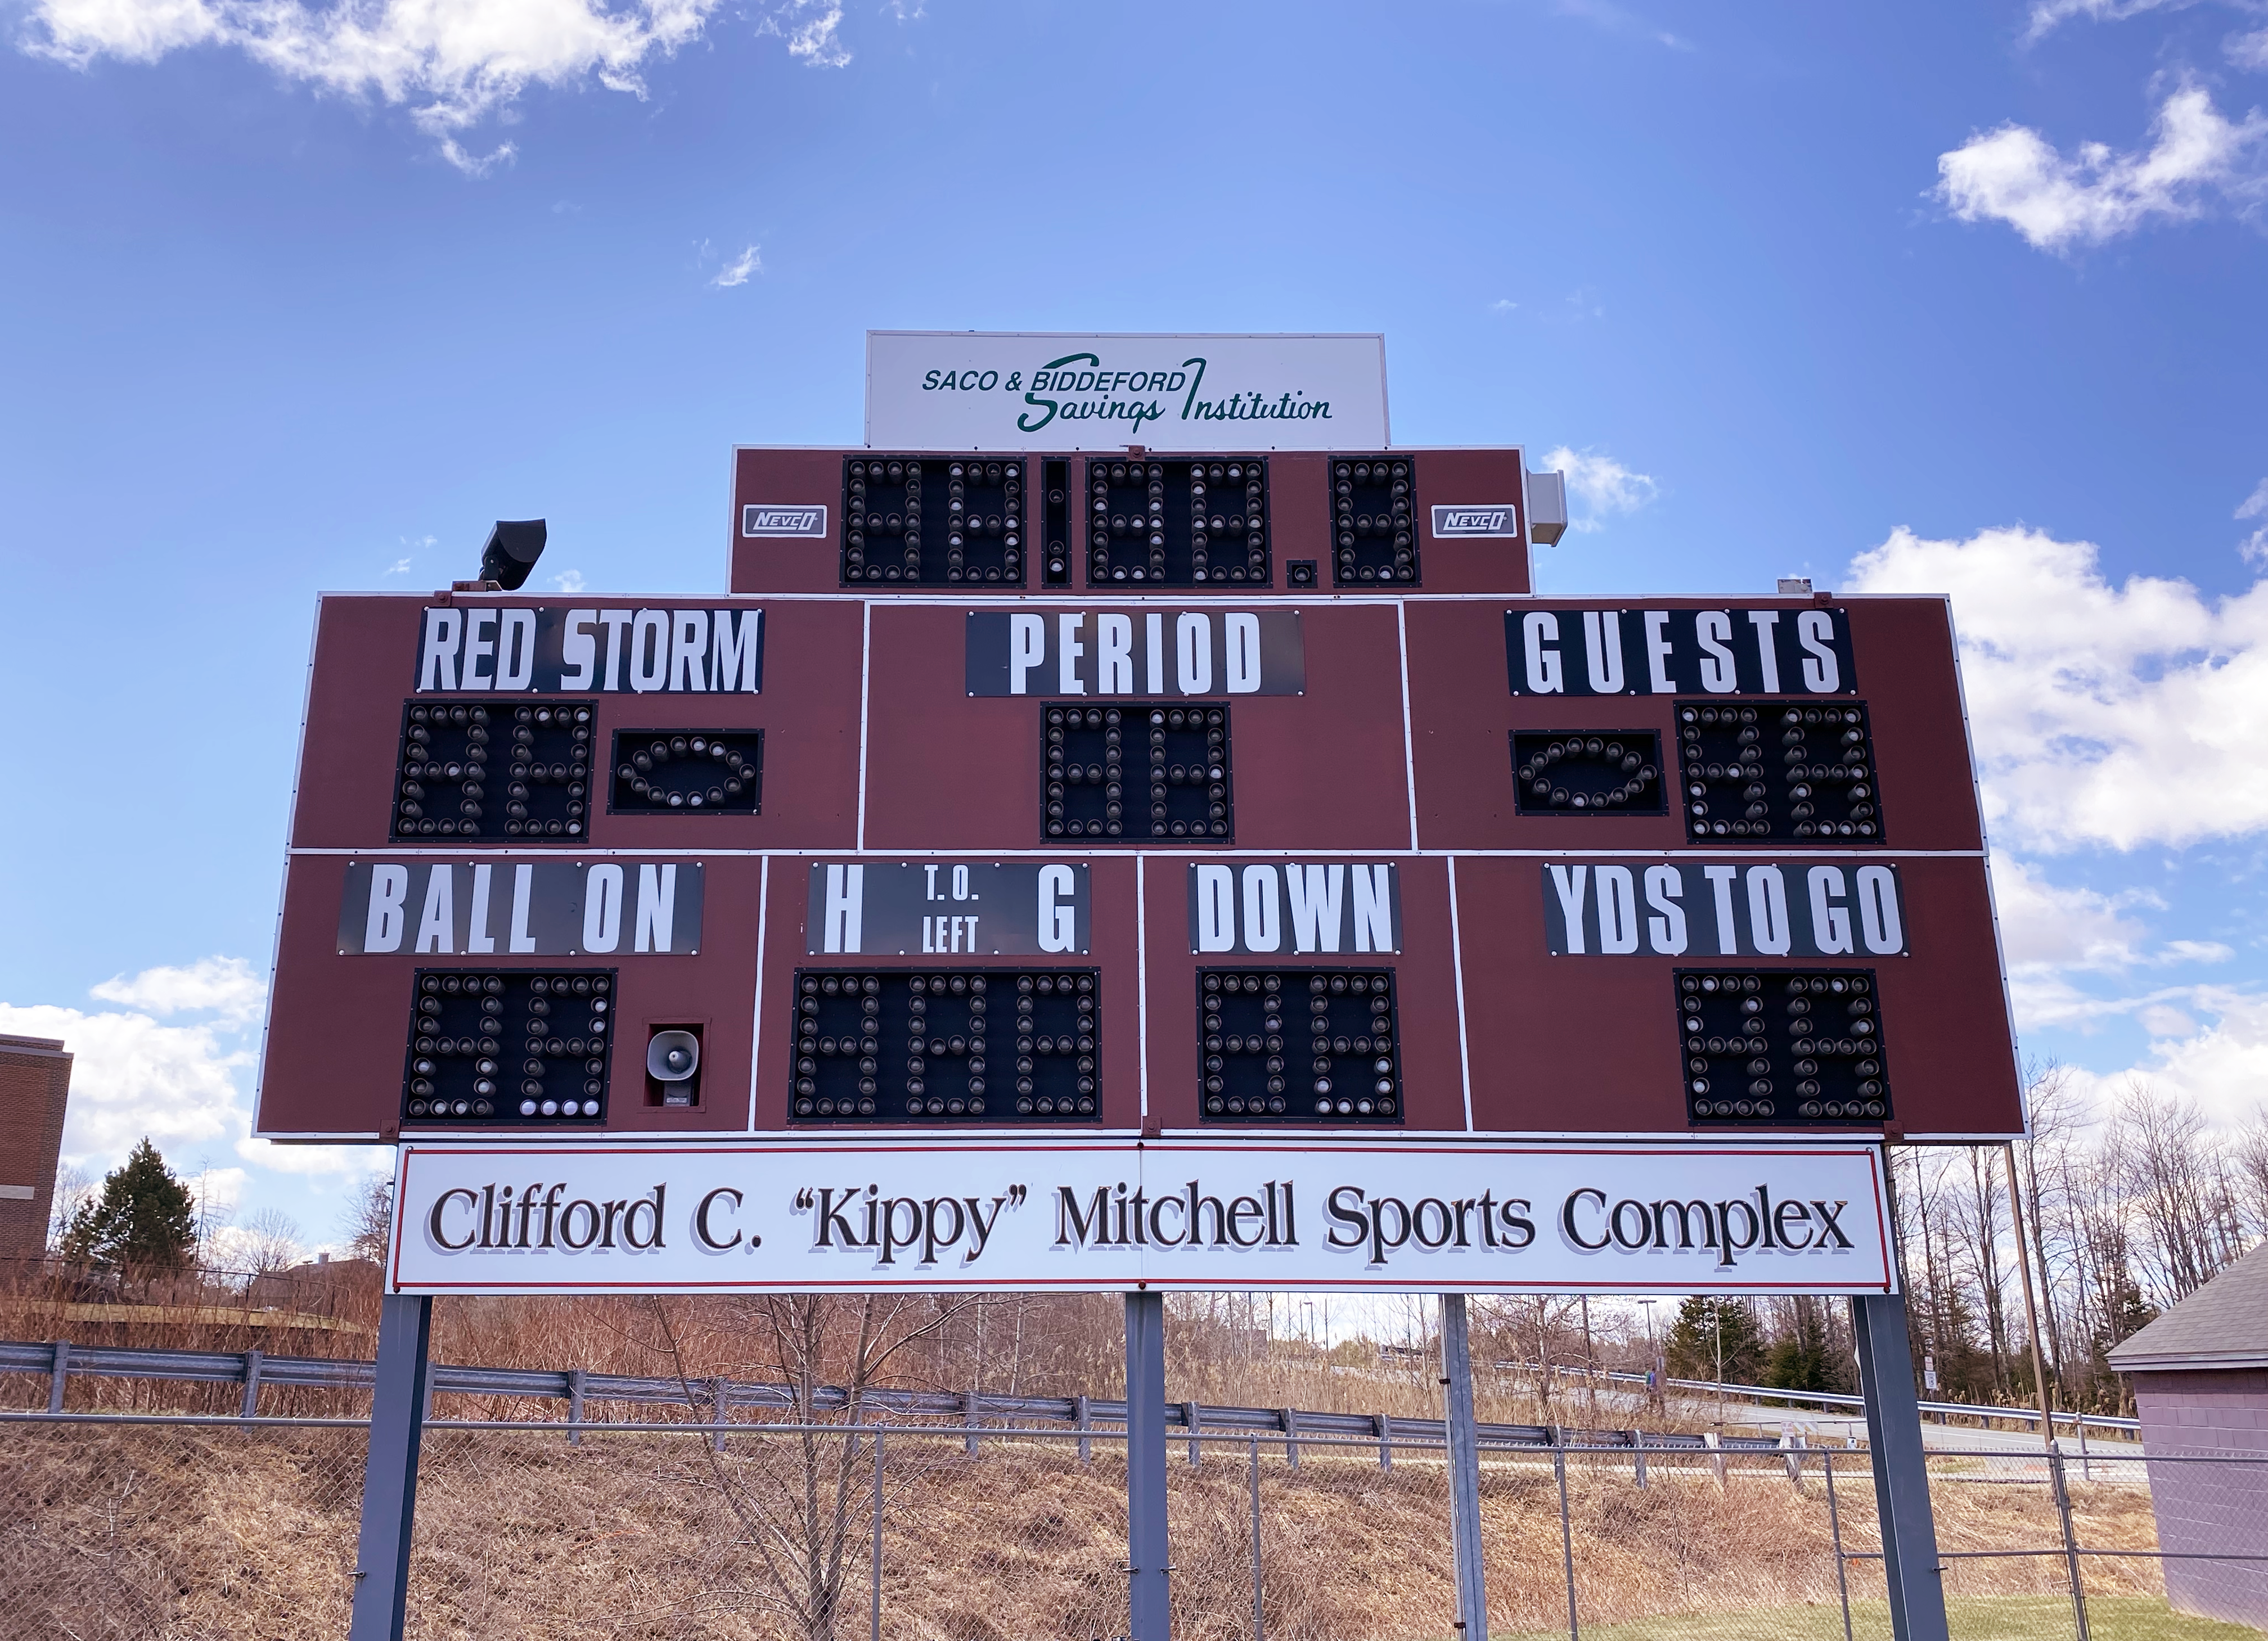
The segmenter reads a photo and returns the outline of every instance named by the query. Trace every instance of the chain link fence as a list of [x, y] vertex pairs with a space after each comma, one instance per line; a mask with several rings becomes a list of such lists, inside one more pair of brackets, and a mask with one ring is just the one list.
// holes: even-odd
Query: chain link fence
[[[711, 1421], [692, 1408], [681, 1418], [630, 1423], [446, 1419], [429, 1424], [422, 1456], [408, 1629], [422, 1641], [539, 1641], [595, 1636], [632, 1641], [1102, 1641], [1128, 1629], [1123, 1433], [909, 1423], [880, 1427]], [[0, 1417], [0, 1630], [72, 1641], [274, 1641], [344, 1634], [354, 1574], [364, 1436], [357, 1420], [20, 1412]], [[1791, 1446], [1774, 1452], [1573, 1445], [1483, 1454], [1481, 1520], [1492, 1633], [1586, 1641], [1890, 1641], [1872, 1478], [1865, 1451]], [[1928, 1473], [1955, 1641], [2231, 1641], [2242, 1635], [2183, 1614], [2259, 1621], [2268, 1598], [2268, 1455], [2063, 1456], [2007, 1446], [1931, 1453]], [[1456, 1634], [1447, 1468], [1439, 1442], [1175, 1431], [1168, 1479], [1174, 1634], [1189, 1641], [1439, 1641]]]

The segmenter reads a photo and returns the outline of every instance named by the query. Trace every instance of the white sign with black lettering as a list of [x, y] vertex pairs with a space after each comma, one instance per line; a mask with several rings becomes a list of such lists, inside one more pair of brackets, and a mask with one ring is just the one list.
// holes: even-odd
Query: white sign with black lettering
[[690, 862], [512, 860], [508, 857], [475, 862], [350, 860], [347, 866], [339, 914], [337, 949], [341, 954], [578, 955], [698, 953], [702, 936], [703, 867]]
[[1896, 865], [1791, 862], [1750, 864], [1686, 860], [1675, 864], [1636, 860], [1624, 863], [1550, 862], [1540, 867], [1548, 949], [1553, 955], [1760, 956], [1908, 956], [1901, 882]]
[[1379, 1141], [1021, 1137], [1015, 1142], [930, 1135], [835, 1143], [817, 1135], [698, 1146], [408, 1145], [401, 1152], [387, 1282], [398, 1292], [792, 1291], [1298, 1289], [1478, 1291], [1882, 1292], [1894, 1289], [1879, 1152], [1867, 1146], [1702, 1144], [1526, 1145], [1407, 1134]]
[[1080, 696], [1298, 695], [1304, 692], [1304, 654], [1300, 613], [1295, 610], [1236, 611], [1212, 608], [1179, 611], [1056, 610], [1032, 613], [972, 612], [966, 617], [965, 688], [970, 696], [1033, 695]]
[[1513, 609], [1506, 614], [1511, 693], [1516, 695], [1591, 695], [1668, 694], [1830, 695], [1853, 692], [1857, 688], [1846, 613], [1837, 607], [1714, 609]]
[[1389, 953], [1402, 950], [1402, 909], [1397, 867], [1392, 863], [1321, 863], [1273, 862], [1245, 865], [1192, 864], [1188, 869], [1189, 948], [1193, 953], [1320, 954]]
[[428, 607], [423, 611], [415, 673], [418, 693], [758, 693], [762, 683], [763, 611], [759, 607], [509, 607], [469, 604]]
[[810, 866], [806, 931], [806, 954], [1035, 955], [1082, 953], [1088, 951], [1089, 907], [1088, 871], [1082, 864], [900, 862], [814, 863]]

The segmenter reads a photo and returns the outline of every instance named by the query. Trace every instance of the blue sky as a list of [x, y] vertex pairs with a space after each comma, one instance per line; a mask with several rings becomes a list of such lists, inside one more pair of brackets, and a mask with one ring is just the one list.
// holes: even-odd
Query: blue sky
[[698, 590], [723, 584], [727, 450], [735, 442], [856, 442], [866, 327], [1383, 331], [1397, 438], [1563, 451], [1581, 526], [1538, 559], [1547, 589], [1760, 591], [1787, 572], [1828, 585], [1955, 592], [2026, 1051], [2062, 1057], [2106, 1091], [2133, 1073], [2231, 1120], [2268, 1088], [2262, 840], [2268, 828], [2268, 430], [2264, 423], [2268, 18], [2257, 6], [2094, 1], [1918, 6], [990, 4], [469, 0], [325, 10], [291, 0], [15, 0], [0, 10], [0, 478], [9, 633], [0, 667], [18, 777], [0, 816], [0, 1029], [68, 1035], [82, 1056], [68, 1155], [99, 1172], [145, 1130], [244, 1218], [266, 1206], [325, 1237], [365, 1157], [267, 1148], [243, 1138], [313, 596], [319, 589], [428, 588], [469, 571], [490, 519], [544, 514], [553, 531], [542, 575], [610, 589]]

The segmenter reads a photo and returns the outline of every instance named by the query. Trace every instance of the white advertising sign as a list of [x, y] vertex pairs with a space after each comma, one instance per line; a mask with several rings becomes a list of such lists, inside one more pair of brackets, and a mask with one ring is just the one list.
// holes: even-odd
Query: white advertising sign
[[1491, 1291], [1883, 1292], [1894, 1288], [1879, 1152], [1861, 1146], [1525, 1144], [1429, 1139], [1253, 1141], [1071, 1137], [965, 1142], [911, 1136], [844, 1142], [792, 1137], [698, 1146], [408, 1145], [401, 1152], [388, 1283], [398, 1292], [479, 1292], [1232, 1289]]
[[1270, 335], [1040, 334], [869, 331], [865, 440], [868, 447], [903, 450], [1122, 451], [1134, 445], [1152, 451], [1383, 450], [1389, 445], [1383, 341], [1378, 335]]

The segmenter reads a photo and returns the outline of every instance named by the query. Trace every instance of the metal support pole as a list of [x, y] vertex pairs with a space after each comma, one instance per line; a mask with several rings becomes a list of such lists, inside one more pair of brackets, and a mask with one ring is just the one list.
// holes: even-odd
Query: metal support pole
[[874, 1474], [872, 1560], [870, 1579], [870, 1641], [880, 1641], [881, 1630], [885, 1475], [883, 1432], [877, 1427], [873, 1438]]
[[63, 1412], [70, 1354], [70, 1346], [68, 1341], [58, 1339], [53, 1343], [48, 1412], [59, 1413]]
[[1454, 1565], [1457, 1593], [1458, 1627], [1466, 1641], [1486, 1641], [1487, 1615], [1479, 1518], [1477, 1447], [1473, 1404], [1466, 1296], [1445, 1293], [1440, 1299], [1441, 1340]]
[[1555, 1431], [1554, 1461], [1563, 1542], [1563, 1564], [1565, 1573], [1570, 1641], [1580, 1641], [1579, 1615], [1572, 1555], [1572, 1529], [1567, 1487], [1565, 1449], [1558, 1440], [1558, 1432]]
[[2013, 1143], [2003, 1145], [2004, 1162], [2007, 1172], [2012, 1223], [2026, 1313], [2035, 1381], [2041, 1410], [2040, 1429], [2045, 1452], [2051, 1455], [2056, 1452], [2053, 1432], [2053, 1391], [2044, 1372], [2041, 1334], [2021, 1200], [2018, 1188], [2018, 1173]]
[[1294, 1469], [1298, 1468], [1300, 1461], [1296, 1436], [1296, 1409], [1287, 1407], [1278, 1409], [1279, 1420], [1285, 1436], [1285, 1453], [1287, 1466]]
[[263, 1353], [256, 1349], [244, 1353], [244, 1391], [239, 1417], [249, 1419], [255, 1416], [258, 1393], [261, 1379]]
[[583, 1421], [586, 1380], [586, 1371], [578, 1368], [570, 1371], [569, 1377], [568, 1439], [571, 1445], [580, 1445], [580, 1426]]
[[1086, 1433], [1092, 1429], [1092, 1416], [1090, 1398], [1083, 1393], [1075, 1398], [1075, 1427], [1080, 1433], [1077, 1444], [1078, 1458], [1082, 1464], [1090, 1463], [1092, 1460], [1092, 1439]]
[[1929, 1492], [1926, 1455], [1903, 1294], [1853, 1296], [1850, 1303], [1870, 1442], [1892, 1625], [1896, 1641], [1948, 1641], [1948, 1620]]
[[422, 1431], [430, 1390], [428, 1351], [431, 1321], [431, 1296], [388, 1294], [382, 1297], [350, 1641], [399, 1641], [403, 1634]]
[[1189, 1401], [1182, 1404], [1185, 1426], [1190, 1438], [1188, 1446], [1188, 1464], [1194, 1468], [1200, 1465], [1200, 1435], [1201, 1409], [1198, 1402]]
[[1379, 1461], [1381, 1471], [1391, 1471], [1392, 1465], [1391, 1415], [1382, 1414], [1373, 1415], [1373, 1427], [1379, 1440]]
[[1130, 1641], [1170, 1641], [1167, 1485], [1167, 1453], [1163, 1295], [1153, 1291], [1128, 1293], [1125, 1305], [1127, 1422], [1128, 1557]]
[[728, 1380], [721, 1376], [711, 1380], [711, 1391], [712, 1401], [712, 1451], [721, 1453], [726, 1451], [725, 1429], [727, 1423]]
[[968, 1455], [973, 1457], [979, 1456], [980, 1442], [978, 1435], [978, 1395], [974, 1390], [963, 1394], [964, 1424], [967, 1432], [964, 1440], [965, 1450]]
[[1641, 1429], [1634, 1429], [1632, 1432], [1634, 1453], [1635, 1485], [1642, 1490], [1648, 1486], [1645, 1442], [1645, 1431]]
[[1253, 1602], [1253, 1641], [1263, 1641], [1263, 1572], [1260, 1477], [1257, 1437], [1248, 1437], [1248, 1472], [1251, 1518]]
[[1830, 1450], [1822, 1455], [1830, 1530], [1845, 1640], [1852, 1641], [1852, 1630], [1847, 1579], [1846, 1557], [1840, 1535], [1839, 1513], [1833, 1472], [1833, 1457]]
[[2048, 1455], [2055, 1502], [2058, 1512], [2074, 1615], [2076, 1641], [2090, 1641], [2089, 1622], [2085, 1601], [2080, 1564], [2063, 1458], [2059, 1451], [2051, 1450]]

